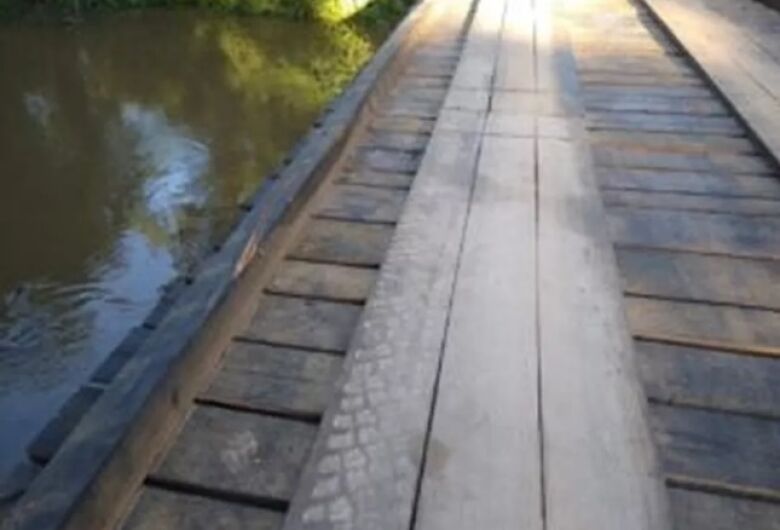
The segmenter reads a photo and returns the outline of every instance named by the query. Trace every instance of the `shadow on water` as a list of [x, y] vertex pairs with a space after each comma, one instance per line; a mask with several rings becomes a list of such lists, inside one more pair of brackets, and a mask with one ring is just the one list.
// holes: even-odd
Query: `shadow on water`
[[0, 247], [0, 479], [19, 460], [26, 444], [113, 347], [151, 311], [167, 282], [191, 269], [207, 249], [225, 237], [241, 201], [249, 197], [262, 179], [306, 130], [315, 116], [371, 55], [376, 40], [350, 27], [325, 28], [311, 23], [221, 16], [193, 11], [146, 11], [91, 17], [74, 28], [45, 24], [0, 26]]

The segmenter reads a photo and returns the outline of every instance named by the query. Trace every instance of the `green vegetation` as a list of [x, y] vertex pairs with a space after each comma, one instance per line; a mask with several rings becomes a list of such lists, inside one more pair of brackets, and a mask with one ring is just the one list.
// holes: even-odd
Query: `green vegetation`
[[291, 19], [312, 19], [333, 23], [353, 18], [373, 23], [383, 23], [390, 19], [394, 19], [411, 4], [413, 0], [0, 0], [0, 15], [15, 16], [32, 8], [52, 9], [70, 16], [79, 15], [86, 11], [101, 9], [108, 10], [148, 7], [197, 7], [235, 13], [275, 16]]

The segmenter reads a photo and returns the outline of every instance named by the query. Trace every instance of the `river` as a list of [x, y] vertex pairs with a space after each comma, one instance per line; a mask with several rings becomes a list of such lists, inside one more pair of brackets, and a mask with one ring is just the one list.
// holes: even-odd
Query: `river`
[[208, 249], [225, 237], [241, 201], [247, 198], [375, 49], [378, 36], [346, 26], [327, 28], [310, 23], [227, 16], [188, 10], [147, 10], [90, 16], [74, 25], [41, 21], [0, 25], [0, 482], [23, 458], [26, 445], [131, 328], [143, 321], [169, 282], [192, 269]]

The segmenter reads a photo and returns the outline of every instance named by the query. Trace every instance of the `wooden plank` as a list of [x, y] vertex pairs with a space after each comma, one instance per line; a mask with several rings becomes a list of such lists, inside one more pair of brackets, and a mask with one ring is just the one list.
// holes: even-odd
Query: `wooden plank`
[[652, 74], [674, 74], [688, 76], [695, 76], [686, 63], [670, 57], [662, 57], [654, 60], [650, 59], [639, 60], [627, 55], [626, 56], [609, 58], [585, 57], [578, 63], [578, 71], [583, 74], [605, 72], [647, 75]]
[[416, 528], [423, 530], [467, 528], [542, 528], [542, 508], [540, 443], [538, 411], [535, 259], [534, 138], [487, 137], [483, 142], [454, 296], [418, 509]]
[[147, 486], [143, 488], [138, 503], [131, 514], [121, 528], [125, 530], [208, 530], [212, 529], [227, 530], [275, 530], [281, 526], [283, 514], [269, 510], [236, 503], [223, 501], [206, 497], [176, 492]]
[[435, 120], [403, 116], [384, 115], [380, 114], [372, 119], [368, 130], [384, 130], [408, 133], [423, 134], [427, 133], [430, 134], [434, 126]]
[[701, 154], [709, 153], [732, 154], [757, 154], [756, 147], [749, 139], [722, 136], [704, 135], [665, 134], [638, 132], [592, 131], [589, 135], [590, 142], [596, 146], [629, 147], [640, 146], [647, 151], [656, 151], [674, 153]]
[[362, 266], [378, 266], [382, 263], [385, 253], [393, 234], [393, 228], [389, 226], [373, 225], [330, 220], [313, 220], [302, 235], [298, 243], [290, 252], [290, 257], [303, 260], [327, 262], [340, 264]]
[[744, 136], [745, 132], [735, 120], [729, 117], [695, 116], [657, 113], [651, 114], [639, 112], [589, 112], [587, 121], [589, 128], [596, 130], [626, 130], [685, 133], [692, 134], [718, 134], [736, 136]]
[[741, 175], [715, 175], [696, 173], [630, 169], [598, 168], [597, 175], [601, 186], [616, 189], [632, 189], [659, 192], [681, 192], [731, 197], [780, 198], [780, 182], [772, 178], [767, 178], [763, 176]]
[[780, 419], [780, 360], [742, 355], [698, 348], [691, 348], [651, 342], [638, 341], [634, 344], [637, 349], [640, 371], [648, 397], [658, 402], [725, 410]]
[[768, 164], [762, 157], [749, 155], [724, 154], [716, 152], [688, 153], [679, 153], [661, 152], [657, 150], [646, 150], [639, 146], [596, 146], [593, 150], [593, 154], [596, 165], [604, 167], [650, 169], [701, 172], [712, 174], [747, 174], [758, 175], [775, 173], [775, 168]]
[[414, 178], [414, 175], [402, 173], [382, 172], [367, 170], [362, 170], [355, 172], [347, 172], [337, 179], [337, 182], [347, 184], [377, 187], [382, 187], [402, 189], [409, 189]]
[[606, 94], [596, 92], [592, 89], [582, 97], [587, 111], [638, 112], [643, 112], [651, 114], [676, 114], [710, 116], [727, 116], [727, 109], [715, 98], [706, 96], [690, 97], [672, 97], [661, 95], [636, 94], [632, 91], [617, 92]]
[[407, 194], [405, 190], [370, 188], [363, 186], [338, 185], [332, 188], [320, 207], [316, 211], [315, 215], [319, 217], [341, 220], [386, 223], [395, 223], [399, 217]]
[[165, 456], [159, 468], [150, 475], [154, 480], [185, 484], [257, 499], [286, 500], [292, 496], [298, 476], [316, 434], [316, 426], [303, 422], [206, 406], [196, 406], [175, 442]]
[[427, 145], [429, 139], [429, 135], [391, 131], [385, 131], [376, 129], [370, 132], [366, 142], [374, 146], [380, 146], [393, 149], [419, 151], [424, 149]]
[[579, 79], [586, 88], [594, 85], [619, 86], [624, 85], [628, 87], [642, 87], [647, 86], [651, 87], [664, 86], [690, 86], [697, 87], [704, 86], [703, 82], [698, 78], [690, 76], [664, 73], [640, 74], [621, 72], [582, 72]]
[[780, 346], [780, 313], [772, 311], [667, 300], [648, 299], [629, 296], [626, 300], [626, 309], [632, 332], [638, 337], [668, 339], [695, 344], [720, 344], [724, 347], [762, 351], [770, 349], [777, 351]]
[[376, 270], [339, 265], [312, 263], [287, 260], [281, 264], [280, 269], [273, 278], [266, 290], [271, 293], [280, 294], [291, 294], [305, 297], [331, 299], [335, 301], [362, 302], [366, 300], [374, 284], [377, 274]]
[[403, 99], [394, 98], [382, 105], [379, 112], [384, 116], [403, 117], [429, 119], [435, 119], [440, 106], [440, 102]]
[[776, 473], [780, 465], [780, 422], [738, 415], [687, 408], [672, 407], [664, 405], [650, 405], [650, 418], [660, 450], [665, 471], [672, 474], [739, 487], [760, 488], [776, 492], [780, 491], [780, 474]]
[[[705, 87], [636, 87], [629, 89], [624, 86], [593, 86], [589, 87], [583, 87], [583, 97], [586, 99], [590, 97], [621, 96], [630, 94], [634, 97], [642, 98], [648, 97], [689, 98], [704, 98], [712, 96], [711, 90]], [[619, 51], [618, 55], [626, 52]]]
[[268, 345], [234, 342], [227, 351], [220, 370], [206, 391], [200, 394], [201, 399], [243, 408], [270, 411], [310, 418], [315, 418], [322, 414], [332, 393], [334, 383], [341, 371], [342, 360], [337, 356]]
[[547, 515], [548, 528], [652, 529], [668, 527], [662, 486], [656, 475], [652, 444], [645, 420], [643, 400], [636, 373], [631, 340], [628, 335], [621, 305], [621, 295], [612, 253], [604, 232], [604, 215], [586, 156], [577, 144], [552, 139], [539, 141], [539, 309], [542, 404]]
[[763, 217], [780, 215], [780, 200], [769, 200], [754, 198], [722, 197], [701, 195], [659, 192], [651, 192], [627, 190], [602, 190], [602, 196], [606, 205], [612, 207], [648, 208], [653, 209], [716, 213]]
[[240, 337], [251, 340], [266, 341], [277, 344], [330, 351], [345, 351], [361, 311], [361, 307], [353, 304], [267, 294], [262, 298], [256, 313], [247, 329], [239, 334]]
[[689, 530], [733, 530], [737, 528], [771, 530], [780, 530], [780, 507], [776, 504], [688, 490], [672, 488], [670, 491], [671, 509], [678, 528]]
[[411, 523], [425, 437], [428, 428], [434, 384], [443, 342], [459, 247], [463, 232], [478, 146], [476, 132], [482, 129], [484, 116], [469, 113], [470, 124], [463, 115], [457, 131], [442, 129], [437, 125], [415, 181], [376, 286], [350, 348], [336, 397], [326, 412], [315, 446], [285, 523], [286, 529], [375, 528], [408, 528]]
[[361, 169], [366, 169], [399, 173], [414, 173], [419, 165], [420, 152], [391, 149], [379, 147], [362, 147], [356, 151], [352, 159], [346, 164], [352, 171], [358, 171]]
[[609, 209], [610, 228], [614, 240], [619, 244], [647, 246], [710, 253], [720, 253], [737, 256], [773, 259], [780, 257], [780, 220], [772, 218], [755, 218], [735, 215], [651, 210], [635, 210], [619, 207]]
[[780, 263], [771, 261], [746, 259], [721, 256], [713, 256], [657, 250], [617, 249], [616, 255], [626, 291], [633, 294], [698, 300], [780, 309]]

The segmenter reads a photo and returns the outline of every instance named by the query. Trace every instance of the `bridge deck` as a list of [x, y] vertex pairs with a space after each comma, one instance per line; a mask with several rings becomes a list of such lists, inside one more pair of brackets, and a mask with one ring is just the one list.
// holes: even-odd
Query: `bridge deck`
[[[198, 370], [193, 398], [182, 398], [177, 385], [169, 398], [182, 418], [146, 420], [171, 434], [115, 450], [130, 466], [144, 452], [153, 465], [111, 478], [116, 506], [73, 507], [45, 487], [82, 461], [62, 463], [85, 447], [106, 450], [90, 439], [96, 421], [115, 410], [99, 401], [64, 443], [39, 443], [33, 456], [45, 469], [21, 499], [9, 529], [109, 528], [123, 515], [122, 530], [199, 529], [439, 529], [510, 528], [568, 530], [780, 528], [780, 266], [780, 183], [777, 163], [780, 122], [773, 76], [780, 75], [768, 31], [746, 36], [750, 24], [731, 11], [731, 23], [710, 13], [729, 8], [720, 0], [646, 0], [668, 30], [641, 4], [628, 0], [592, 0], [569, 3], [539, 0], [426, 0], [426, 30], [403, 52], [409, 55], [339, 154], [339, 159], [272, 246], [251, 265], [250, 280], [235, 287], [247, 299], [225, 344]], [[724, 64], [724, 53], [735, 41], [747, 54]], [[708, 26], [687, 24], [706, 11]]]

